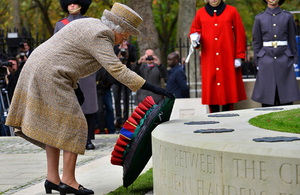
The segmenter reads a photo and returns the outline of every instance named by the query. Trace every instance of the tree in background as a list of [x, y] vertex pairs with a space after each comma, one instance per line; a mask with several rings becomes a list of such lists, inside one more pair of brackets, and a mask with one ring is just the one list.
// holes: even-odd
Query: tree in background
[[21, 28], [21, 24], [20, 13], [20, 7], [19, 0], [13, 0], [13, 6], [14, 8], [13, 13], [14, 11], [13, 16], [14, 16], [13, 19], [14, 27], [15, 27], [19, 29]]
[[172, 38], [176, 37], [176, 26], [178, 18], [178, 7], [179, 5], [178, 0], [153, 0], [152, 6], [153, 10], [154, 18], [155, 25], [158, 31], [158, 35], [161, 48], [161, 62], [166, 66], [167, 66], [167, 62], [166, 60], [167, 56], [172, 50], [169, 49], [172, 43]]
[[158, 34], [157, 27], [156, 29], [152, 8], [152, 0], [142, 0], [144, 1], [138, 0], [128, 0], [128, 1], [127, 5], [137, 12], [143, 19], [143, 23], [139, 26], [139, 31], [140, 29], [141, 33], [137, 38], [138, 46], [139, 46], [140, 54], [143, 55], [147, 49], [152, 49], [154, 52], [159, 58], [161, 61], [160, 48]]

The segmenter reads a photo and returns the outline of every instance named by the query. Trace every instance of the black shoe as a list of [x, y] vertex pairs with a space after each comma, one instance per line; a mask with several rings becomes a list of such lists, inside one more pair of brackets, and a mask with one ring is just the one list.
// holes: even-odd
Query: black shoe
[[53, 190], [59, 191], [59, 186], [47, 180], [46, 180], [44, 184], [46, 192], [46, 194], [51, 194], [52, 193], [52, 189]]
[[84, 188], [82, 185], [79, 185], [78, 189], [76, 189], [61, 182], [60, 181], [59, 186], [60, 195], [66, 195], [68, 193], [72, 193], [76, 195], [85, 195], [94, 194], [94, 191], [89, 189]]
[[88, 140], [86, 145], [86, 149], [89, 150], [94, 150], [95, 148], [95, 147], [91, 141], [89, 140]]

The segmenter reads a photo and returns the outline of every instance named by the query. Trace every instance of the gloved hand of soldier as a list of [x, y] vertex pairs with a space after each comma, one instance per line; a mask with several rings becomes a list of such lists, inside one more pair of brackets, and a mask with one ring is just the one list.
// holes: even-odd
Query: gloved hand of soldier
[[200, 46], [200, 43], [201, 35], [199, 35], [196, 31], [194, 34], [193, 32], [190, 36], [191, 44], [192, 44], [194, 48], [196, 48]]
[[142, 89], [150, 91], [154, 93], [163, 95], [171, 99], [175, 99], [175, 96], [170, 92], [162, 88], [157, 87], [147, 82], [145, 82], [143, 86], [140, 88]]

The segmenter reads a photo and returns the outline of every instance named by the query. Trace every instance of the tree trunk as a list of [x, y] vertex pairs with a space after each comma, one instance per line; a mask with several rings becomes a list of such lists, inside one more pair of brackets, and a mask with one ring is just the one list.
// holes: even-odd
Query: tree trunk
[[[190, 30], [190, 28], [196, 13], [196, 1], [194, 0], [179, 0], [179, 9], [177, 27], [177, 36], [176, 38], [178, 45], [180, 41], [182, 45], [186, 46], [186, 48], [181, 50], [181, 54], [180, 54], [182, 58], [186, 58], [188, 54], [189, 41], [187, 42], [188, 37]], [[189, 64], [186, 64], [186, 75], [190, 82], [190, 89], [194, 90], [195, 89], [198, 91], [196, 96], [196, 93], [190, 93], [191, 98], [192, 97], [199, 97], [201, 96], [199, 84], [201, 80], [199, 63], [199, 51], [195, 50], [189, 61]], [[198, 85], [195, 84], [198, 83]]]
[[49, 17], [48, 12], [50, 5], [53, 2], [51, 1], [46, 1], [34, 0], [34, 3], [35, 1], [37, 5], [40, 9], [43, 17], [43, 24], [45, 24], [48, 32], [50, 35], [51, 36], [53, 35], [54, 29], [52, 25]]
[[20, 7], [19, 0], [13, 0], [13, 21], [14, 27], [18, 29], [20, 33], [21, 29], [21, 22], [20, 11]]
[[152, 10], [152, 0], [142, 0], [144, 1], [136, 0], [129, 0], [128, 2], [128, 6], [137, 12], [143, 19], [143, 23], [139, 26], [138, 30], [142, 31], [141, 32], [137, 39], [141, 57], [145, 52], [148, 49], [152, 49], [157, 57], [161, 60], [161, 56], [159, 46], [159, 41], [158, 32], [155, 25]]

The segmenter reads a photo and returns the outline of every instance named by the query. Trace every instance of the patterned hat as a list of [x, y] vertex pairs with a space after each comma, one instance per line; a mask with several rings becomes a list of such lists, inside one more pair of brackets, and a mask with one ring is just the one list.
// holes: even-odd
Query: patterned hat
[[103, 15], [108, 19], [114, 23], [114, 24], [119, 25], [127, 32], [131, 34], [133, 36], [137, 36], [141, 33], [139, 32], [141, 31], [137, 30], [138, 26], [142, 23], [143, 19], [133, 10], [127, 6], [119, 3], [115, 3], [112, 8], [111, 11], [105, 10], [104, 9]]
[[[281, 6], [285, 1], [286, 0], [279, 0], [279, 6]], [[263, 0], [263, 2], [267, 4], [267, 1], [266, 3], [267, 0]]]
[[81, 6], [81, 10], [80, 11], [82, 15], [84, 15], [88, 9], [92, 1], [93, 0], [60, 0], [61, 8], [62, 6], [63, 11], [69, 13], [68, 9], [68, 5], [73, 4], [77, 4]]

